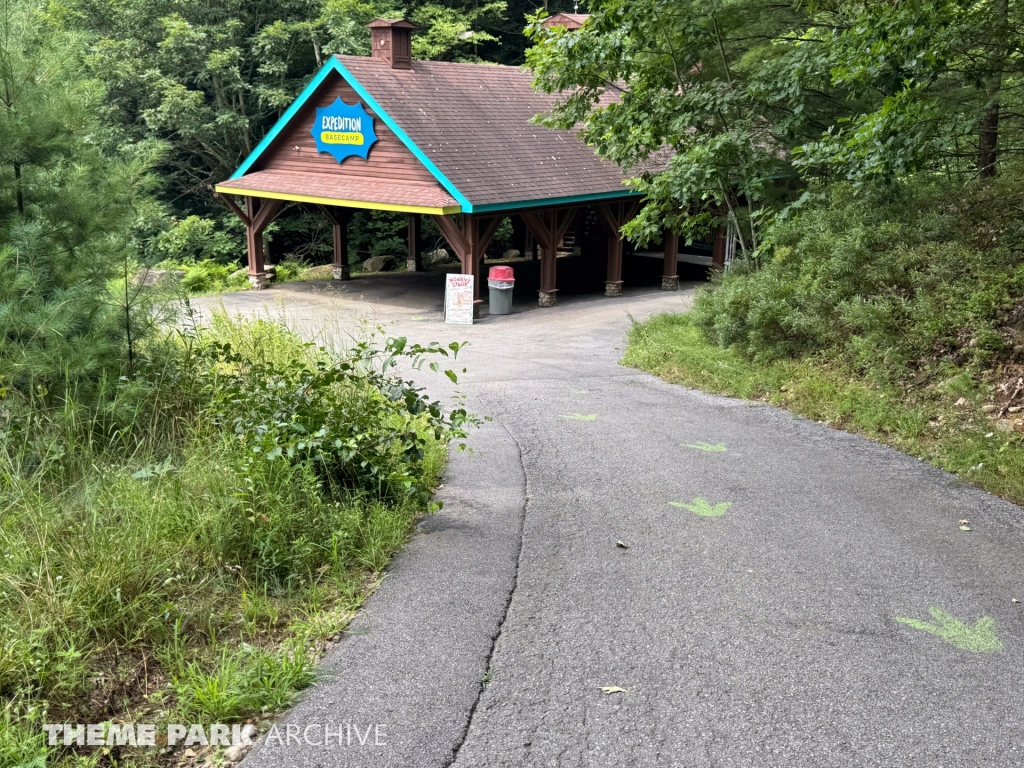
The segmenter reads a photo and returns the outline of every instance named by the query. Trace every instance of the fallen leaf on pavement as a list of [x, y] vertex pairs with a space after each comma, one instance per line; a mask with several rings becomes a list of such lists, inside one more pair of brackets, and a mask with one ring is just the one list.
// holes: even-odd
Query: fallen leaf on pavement
[[724, 515], [732, 504], [731, 502], [720, 502], [713, 505], [703, 498], [698, 497], [688, 504], [686, 503], [670, 501], [668, 503], [672, 506], [685, 509], [699, 516], [706, 517], [715, 517]]
[[620, 540], [616, 541], [616, 546], [620, 548], [627, 549], [629, 548], [629, 545]]
[[1003, 650], [1003, 645], [996, 632], [996, 622], [990, 617], [981, 617], [972, 628], [962, 621], [935, 607], [928, 609], [934, 622], [928, 622], [912, 618], [896, 617], [896, 621], [934, 635], [962, 650], [979, 653], [993, 653]]
[[624, 693], [631, 692], [626, 689], [616, 686], [603, 686], [599, 689], [607, 694], [620, 693]]
[[596, 420], [598, 414], [583, 414], [575, 413], [570, 415], [565, 415], [564, 418], [572, 419], [582, 421], [591, 421]]
[[727, 446], [721, 443], [713, 444], [701, 441], [698, 441], [692, 444], [686, 444], [685, 447], [693, 448], [699, 450], [707, 452], [727, 452]]

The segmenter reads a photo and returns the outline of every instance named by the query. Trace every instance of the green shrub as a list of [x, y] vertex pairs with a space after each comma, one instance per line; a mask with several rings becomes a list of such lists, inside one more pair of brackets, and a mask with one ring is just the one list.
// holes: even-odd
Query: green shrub
[[160, 260], [180, 264], [185, 264], [210, 261], [225, 265], [237, 264], [241, 255], [245, 253], [244, 234], [237, 225], [227, 228], [220, 222], [192, 214], [182, 219], [172, 219], [169, 227], [155, 238], [154, 246]]
[[718, 345], [733, 347], [750, 357], [798, 357], [830, 349], [860, 370], [888, 379], [905, 377], [929, 360], [982, 368], [1007, 355], [1021, 340], [1010, 319], [1024, 292], [1024, 224], [1007, 203], [1023, 174], [1007, 173], [998, 182], [969, 186], [960, 197], [950, 198], [948, 186], [918, 179], [907, 183], [898, 199], [858, 195], [848, 185], [834, 184], [825, 199], [775, 223], [762, 250], [766, 264], [761, 270], [735, 269], [696, 299], [695, 318], [703, 332]]
[[234, 267], [221, 264], [211, 261], [201, 261], [185, 267], [186, 273], [182, 281], [183, 287], [191, 293], [203, 293], [225, 288], [232, 273], [236, 271]]
[[[395, 373], [400, 361], [416, 366], [457, 353], [460, 345], [420, 347], [400, 339], [368, 339], [342, 355], [307, 343], [276, 323], [232, 320], [220, 314], [210, 325], [160, 347], [151, 342], [137, 372], [102, 388], [98, 401], [42, 410], [39, 403], [7, 392], [0, 428], [0, 696], [38, 709], [47, 701], [53, 719], [95, 723], [143, 704], [160, 708], [165, 717], [235, 719], [285, 707], [293, 693], [313, 680], [309, 632], [319, 637], [339, 631], [373, 579], [408, 536], [415, 516], [427, 512], [449, 439], [461, 439], [472, 420], [461, 407], [447, 413]], [[19, 730], [0, 737], [0, 753], [34, 754], [35, 743]], [[137, 671], [144, 667], [162, 685], [149, 688]]]
[[287, 259], [275, 266], [275, 279], [280, 282], [296, 281], [309, 266], [309, 265], [301, 261], [292, 259]]

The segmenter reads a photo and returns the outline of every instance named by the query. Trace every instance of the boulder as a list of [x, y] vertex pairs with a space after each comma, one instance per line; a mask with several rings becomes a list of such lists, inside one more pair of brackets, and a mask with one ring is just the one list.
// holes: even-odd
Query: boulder
[[446, 264], [450, 261], [450, 257], [448, 253], [445, 249], [436, 249], [436, 250], [425, 252], [422, 257], [424, 263], [424, 267], [441, 265]]
[[380, 272], [384, 270], [391, 259], [391, 256], [380, 255], [382, 256], [378, 256], [372, 257], [364, 261], [362, 267], [363, 271], [369, 273]]
[[504, 252], [502, 256], [503, 259], [507, 260], [519, 258], [521, 255], [520, 251], [515, 249], [509, 249]]

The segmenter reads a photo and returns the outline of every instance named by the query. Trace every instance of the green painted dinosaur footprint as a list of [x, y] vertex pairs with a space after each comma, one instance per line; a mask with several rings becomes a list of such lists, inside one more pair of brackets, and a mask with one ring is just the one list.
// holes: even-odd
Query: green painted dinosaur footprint
[[721, 443], [714, 444], [698, 441], [692, 444], [687, 444], [683, 447], [687, 447], [707, 452], [717, 453], [718, 452], [725, 452], [728, 450], [726, 445]]
[[904, 617], [896, 617], [897, 621], [934, 635], [962, 650], [978, 653], [994, 653], [1003, 649], [1003, 645], [996, 633], [996, 622], [990, 617], [982, 617], [975, 624], [973, 628], [969, 627], [963, 622], [937, 608], [933, 607], [928, 610], [935, 623]]
[[731, 506], [732, 502], [720, 502], [713, 505], [703, 498], [699, 497], [689, 503], [675, 502], [668, 502], [672, 506], [685, 509], [699, 516], [706, 517], [716, 517], [724, 515]]

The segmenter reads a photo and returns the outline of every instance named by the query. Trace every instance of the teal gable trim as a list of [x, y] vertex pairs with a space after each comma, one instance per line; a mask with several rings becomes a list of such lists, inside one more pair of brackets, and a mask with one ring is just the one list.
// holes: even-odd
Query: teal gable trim
[[232, 180], [239, 178], [249, 171], [249, 170], [289, 123], [324, 81], [331, 72], [337, 70], [328, 63], [319, 70], [312, 80], [265, 136], [259, 144], [248, 156], [230, 178]]
[[512, 211], [520, 209], [572, 204], [579, 203], [607, 201], [640, 197], [641, 193], [629, 189], [619, 191], [564, 197], [491, 204], [476, 206], [473, 212], [478, 213], [496, 212], [505, 210]]
[[262, 140], [230, 178], [233, 180], [245, 175], [332, 72], [336, 72], [351, 86], [370, 108], [392, 131], [413, 154], [431, 173], [440, 184], [452, 195], [462, 208], [463, 212], [473, 213], [473, 205], [408, 136], [396, 122], [380, 106], [359, 82], [341, 63], [336, 57], [332, 56]]
[[455, 199], [460, 205], [465, 213], [474, 213], [474, 206], [458, 189], [436, 166], [433, 162], [408, 136], [404, 131], [380, 106], [351, 73], [344, 66], [337, 58], [332, 57], [332, 63], [336, 66], [337, 70], [359, 95], [396, 135], [403, 143], [431, 173], [435, 178]]

